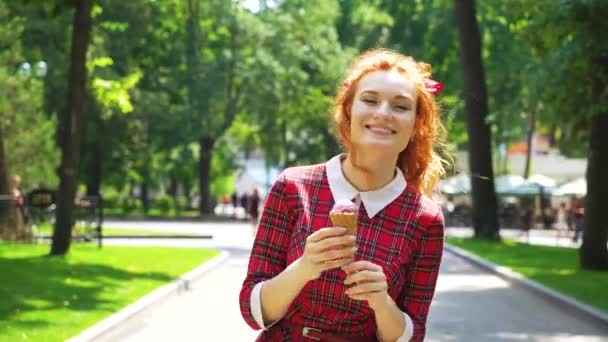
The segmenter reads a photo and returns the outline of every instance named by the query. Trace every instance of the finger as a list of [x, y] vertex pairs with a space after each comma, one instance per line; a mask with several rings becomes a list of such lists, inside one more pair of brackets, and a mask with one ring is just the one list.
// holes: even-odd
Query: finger
[[346, 228], [342, 227], [327, 227], [319, 230], [311, 234], [307, 239], [307, 241], [316, 242], [317, 242], [328, 237], [334, 236], [338, 236], [342, 235], [346, 232]]
[[380, 282], [367, 282], [369, 283], [365, 283], [359, 284], [350, 288], [346, 290], [346, 294], [350, 296], [351, 295], [357, 295], [374, 292], [383, 291], [387, 288], [386, 283]]
[[381, 281], [385, 281], [386, 279], [385, 274], [375, 271], [364, 270], [352, 274], [347, 277], [344, 282], [345, 284], [358, 283], [368, 282]]
[[368, 270], [373, 271], [382, 270], [382, 268], [381, 267], [366, 260], [359, 260], [359, 261], [352, 263], [342, 269], [348, 274], [364, 270]]
[[344, 235], [340, 236], [334, 237], [329, 237], [324, 239], [317, 242], [315, 248], [319, 248], [321, 250], [335, 249], [344, 246], [354, 246], [355, 241], [357, 237], [350, 235]]
[[338, 259], [327, 261], [322, 264], [321, 269], [323, 271], [344, 266], [345, 265], [352, 262], [352, 259], [348, 258], [344, 258], [342, 259]]
[[332, 250], [327, 251], [316, 254], [318, 261], [323, 262], [339, 259], [346, 258], [350, 259], [354, 258], [355, 253], [357, 249], [354, 247], [349, 247], [345, 248]]
[[383, 291], [376, 291], [374, 292], [370, 292], [352, 295], [348, 295], [349, 297], [350, 298], [354, 300], [368, 300], [374, 295], [379, 294]]

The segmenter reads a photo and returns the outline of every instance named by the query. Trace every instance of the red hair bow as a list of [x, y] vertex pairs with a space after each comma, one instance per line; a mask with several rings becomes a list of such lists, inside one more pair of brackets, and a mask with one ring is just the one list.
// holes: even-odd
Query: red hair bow
[[425, 82], [425, 87], [427, 91], [433, 95], [437, 95], [441, 92], [443, 88], [443, 84], [434, 80], [429, 78]]

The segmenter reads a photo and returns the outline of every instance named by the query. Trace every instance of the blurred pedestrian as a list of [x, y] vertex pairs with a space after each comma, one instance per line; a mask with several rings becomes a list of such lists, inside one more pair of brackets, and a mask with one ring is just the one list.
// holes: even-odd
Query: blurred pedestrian
[[238, 197], [236, 191], [231, 194], [231, 200], [233, 216], [234, 217], [236, 218], [236, 214], [238, 203]]
[[533, 208], [531, 203], [527, 203], [521, 208], [522, 216], [521, 214], [522, 226], [521, 224], [522, 231], [522, 235], [524, 235], [526, 239], [526, 242], [529, 243], [530, 241], [530, 231], [534, 223], [533, 221], [534, 213], [534, 208]]
[[583, 232], [584, 226], [584, 207], [581, 199], [578, 199], [573, 207], [573, 221], [574, 229], [573, 242], [577, 244], [579, 238]]
[[559, 241], [560, 237], [564, 236], [564, 237], [568, 238], [568, 225], [567, 220], [568, 212], [566, 207], [566, 203], [562, 201], [559, 206], [556, 213], [555, 224], [554, 226], [556, 230], [556, 245]]
[[260, 197], [258, 188], [254, 188], [252, 192], [251, 196], [249, 196], [247, 212], [253, 227], [253, 231], [254, 237], [257, 233], [257, 230], [259, 215]]
[[24, 224], [25, 220], [25, 200], [23, 195], [21, 191], [21, 177], [18, 175], [13, 175], [10, 179], [9, 185], [10, 187], [10, 192], [13, 197], [14, 202], [17, 210], [17, 226], [20, 227]]
[[240, 207], [242, 207], [244, 211], [244, 219], [246, 220], [248, 216], [248, 208], [249, 196], [245, 191], [240, 198]]

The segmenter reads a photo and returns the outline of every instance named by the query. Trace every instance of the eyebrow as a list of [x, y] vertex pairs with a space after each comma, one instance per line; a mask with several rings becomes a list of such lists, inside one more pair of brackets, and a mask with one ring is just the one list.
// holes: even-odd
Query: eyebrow
[[[404, 99], [409, 101], [413, 101], [413, 99], [408, 95], [398, 95], [394, 97], [398, 99]], [[380, 94], [376, 91], [370, 90], [366, 90], [362, 92], [361, 91], [361, 95], [369, 94], [372, 95], [378, 95]]]

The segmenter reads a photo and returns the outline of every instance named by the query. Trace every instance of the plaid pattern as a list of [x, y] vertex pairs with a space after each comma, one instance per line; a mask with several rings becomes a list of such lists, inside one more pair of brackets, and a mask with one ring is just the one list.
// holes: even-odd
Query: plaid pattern
[[[383, 266], [389, 283], [389, 293], [399, 307], [412, 318], [414, 325], [413, 341], [420, 341], [424, 339], [427, 314], [433, 296], [443, 250], [444, 223], [441, 211], [437, 205], [408, 185], [401, 195], [371, 219], [367, 215], [362, 203], [359, 212], [359, 224], [357, 240], [357, 259], [370, 261]], [[261, 329], [252, 317], [250, 301], [253, 287], [260, 282], [273, 278], [303, 254], [306, 236], [324, 227], [332, 226], [328, 215], [335, 202], [328, 183], [324, 164], [310, 166], [287, 169], [281, 174], [269, 192], [250, 259], [248, 271], [240, 293], [240, 309], [245, 320], [253, 329]], [[343, 283], [346, 276], [340, 269], [325, 271], [319, 279], [309, 282], [292, 303], [286, 316], [270, 328], [262, 332], [256, 341], [304, 341], [300, 330], [291, 329], [289, 325], [307, 326], [346, 335], [376, 336], [376, 327], [373, 312], [364, 302], [352, 300], [345, 293], [346, 288]]]

